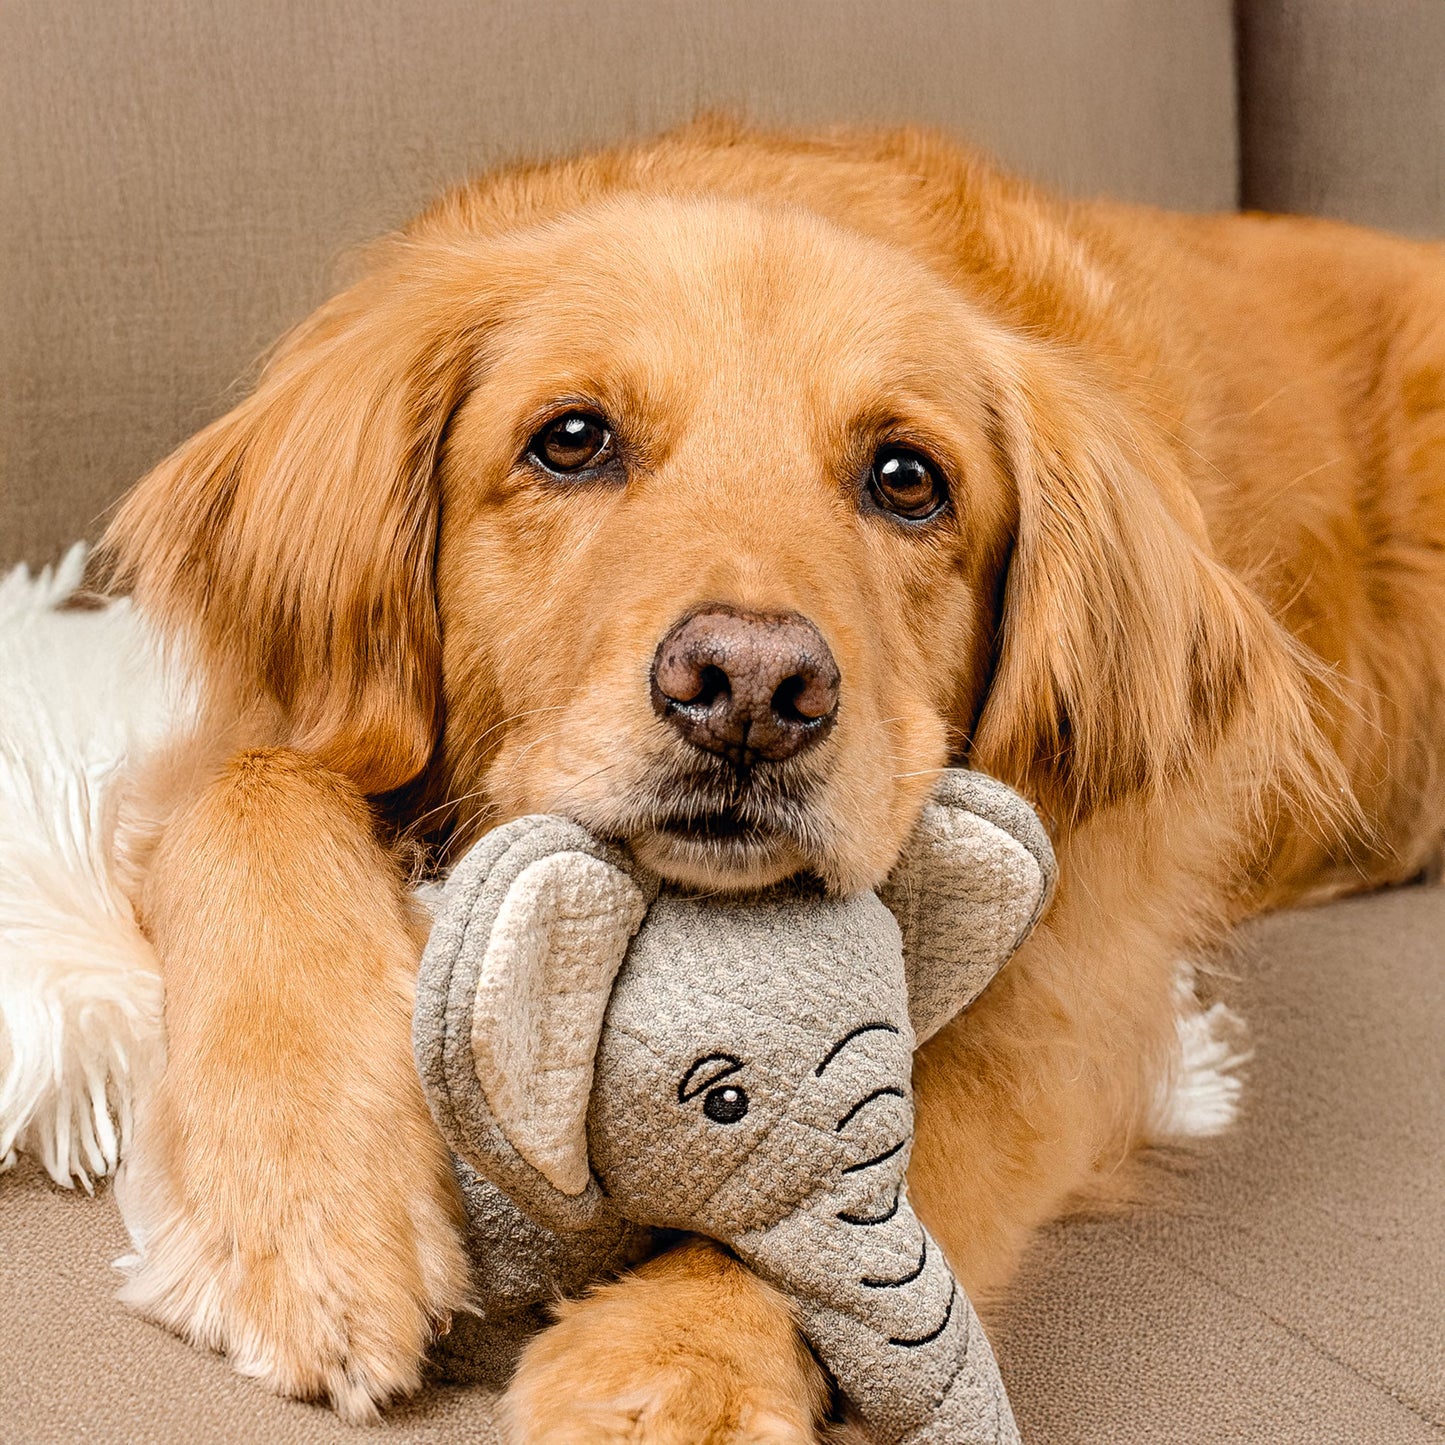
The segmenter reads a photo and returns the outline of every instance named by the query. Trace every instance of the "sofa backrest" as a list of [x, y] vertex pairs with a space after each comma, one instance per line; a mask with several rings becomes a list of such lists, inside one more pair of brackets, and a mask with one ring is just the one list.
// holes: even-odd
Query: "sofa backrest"
[[974, 138], [1025, 171], [1069, 189], [1203, 209], [1233, 205], [1237, 179], [1230, 0], [592, 0], [8, 0], [0, 6], [0, 563], [49, 561], [72, 538], [98, 535], [107, 509], [142, 472], [238, 396], [264, 347], [328, 292], [338, 254], [401, 221], [441, 188], [492, 162], [645, 133], [719, 106], [782, 122], [924, 120]]
[[402, 220], [442, 188], [489, 164], [653, 131], [714, 107], [782, 123], [924, 121], [976, 140], [1022, 171], [1066, 190], [1203, 210], [1248, 206], [1315, 211], [1425, 234], [1445, 234], [1445, 0], [774, 0], [11, 0], [0, 4], [0, 564], [48, 561], [76, 536], [97, 537], [108, 510], [136, 477], [241, 395], [264, 348], [328, 292], [339, 256]]
[[1253, 209], [1326, 215], [1424, 237], [1445, 237], [1445, 0], [1240, 0], [1238, 7], [1240, 76], [1241, 201]]

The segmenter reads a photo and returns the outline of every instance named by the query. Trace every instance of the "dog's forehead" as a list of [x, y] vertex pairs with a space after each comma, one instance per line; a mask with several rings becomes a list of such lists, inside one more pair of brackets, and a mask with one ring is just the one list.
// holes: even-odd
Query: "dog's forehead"
[[[501, 256], [500, 301], [491, 322], [474, 410], [487, 410], [513, 447], [517, 430], [567, 397], [599, 407], [649, 457], [704, 455], [710, 463], [749, 470], [753, 449], [766, 438], [788, 447], [800, 467], [848, 452], [851, 438], [877, 418], [905, 418], [917, 434], [945, 438], [945, 448], [981, 426], [981, 391], [973, 384], [987, 351], [987, 321], [959, 291], [901, 249], [849, 232], [800, 208], [765, 207], [738, 201], [623, 197], [508, 238]], [[688, 436], [696, 446], [673, 453]]]
[[784, 364], [802, 362], [814, 371], [863, 359], [874, 366], [891, 353], [927, 352], [930, 339], [953, 342], [966, 317], [959, 294], [913, 255], [884, 243], [843, 229], [805, 210], [717, 198], [686, 200], [647, 196], [624, 196], [578, 210], [546, 226], [510, 237], [504, 248], [512, 282], [500, 320], [502, 352], [665, 360], [670, 375], [689, 362], [701, 373], [714, 372], [731, 353], [748, 354], [761, 377], [759, 349]]

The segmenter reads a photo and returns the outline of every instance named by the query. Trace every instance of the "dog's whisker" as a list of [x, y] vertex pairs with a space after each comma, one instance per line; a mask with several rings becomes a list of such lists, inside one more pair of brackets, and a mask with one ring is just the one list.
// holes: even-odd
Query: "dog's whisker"
[[476, 737], [469, 740], [461, 764], [455, 771], [475, 774], [481, 766], [480, 754], [484, 744], [500, 730], [510, 727], [527, 718], [550, 712], [568, 711], [568, 704], [553, 704], [514, 712], [494, 723]]
[[419, 814], [407, 828], [407, 835], [415, 835], [422, 824], [435, 815], [478, 797], [485, 796], [487, 789], [481, 788], [448, 798]]
[[553, 795], [547, 806], [547, 812], [559, 812], [567, 801], [580, 789], [597, 778], [621, 766], [621, 760], [614, 760], [599, 767], [581, 777], [574, 780], [559, 792]]
[[473, 747], [484, 742], [500, 730], [511, 726], [525, 719], [551, 712], [569, 711], [569, 704], [557, 703], [516, 710], [498, 719], [469, 741]]

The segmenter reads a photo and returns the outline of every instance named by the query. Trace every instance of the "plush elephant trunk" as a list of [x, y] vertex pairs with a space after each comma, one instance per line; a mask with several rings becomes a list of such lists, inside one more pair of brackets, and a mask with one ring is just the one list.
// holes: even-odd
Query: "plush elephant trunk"
[[[901, 1188], [881, 1209], [795, 1215], [774, 1228], [735, 1240], [732, 1245], [743, 1261], [793, 1294], [798, 1303], [801, 1328], [879, 1442], [902, 1445], [999, 1445], [1019, 1438], [993, 1357], [973, 1309]], [[833, 1250], [819, 1249], [824, 1236], [834, 1241]]]

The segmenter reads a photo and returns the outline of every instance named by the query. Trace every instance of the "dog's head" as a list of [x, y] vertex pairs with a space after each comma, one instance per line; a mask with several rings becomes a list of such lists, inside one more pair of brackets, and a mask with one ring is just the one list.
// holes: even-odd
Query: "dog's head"
[[1177, 465], [1116, 398], [1042, 343], [1011, 330], [919, 259], [796, 210], [627, 194], [535, 224], [441, 207], [287, 340], [251, 397], [180, 450], [138, 487], [116, 523], [110, 545], [147, 604], [201, 633], [214, 669], [278, 704], [286, 736], [381, 793], [431, 768], [473, 831], [499, 816], [558, 811], [631, 844], [646, 863], [675, 880], [722, 886], [761, 885], [806, 866], [841, 888], [873, 883], [889, 869], [941, 765], [963, 753], [1038, 798], [1062, 824], [1170, 777], [1253, 709], [1293, 716], [1301, 706], [1272, 622], [1210, 557]]

